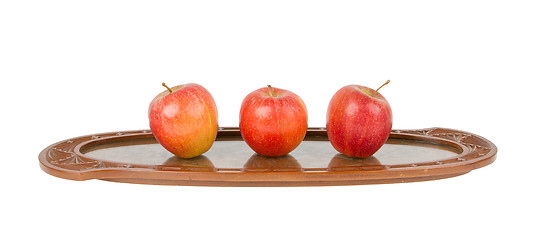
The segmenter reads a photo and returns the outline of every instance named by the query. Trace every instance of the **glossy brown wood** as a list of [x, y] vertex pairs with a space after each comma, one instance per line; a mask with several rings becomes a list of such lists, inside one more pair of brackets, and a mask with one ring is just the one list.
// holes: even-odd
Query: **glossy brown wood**
[[491, 163], [496, 159], [497, 147], [488, 140], [475, 134], [451, 129], [437, 128], [414, 130], [394, 130], [384, 147], [372, 157], [364, 159], [350, 158], [335, 151], [330, 145], [324, 128], [310, 128], [302, 144], [290, 154], [280, 158], [269, 158], [255, 154], [243, 141], [237, 128], [220, 128], [216, 141], [210, 151], [196, 158], [190, 159], [181, 159], [167, 152], [158, 144], [149, 130], [97, 134], [69, 139], [54, 144], [44, 149], [39, 155], [40, 166], [46, 172], [57, 177], [74, 180], [98, 179], [119, 182], [146, 184], [206, 186], [320, 186], [395, 183], [433, 180], [458, 176]]

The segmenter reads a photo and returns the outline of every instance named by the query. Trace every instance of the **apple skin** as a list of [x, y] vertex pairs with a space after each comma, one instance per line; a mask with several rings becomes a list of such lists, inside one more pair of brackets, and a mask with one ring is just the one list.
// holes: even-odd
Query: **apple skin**
[[282, 89], [276, 88], [270, 87], [261, 88], [252, 92], [246, 96], [241, 105], [239, 126], [241, 134], [246, 143], [257, 153], [265, 156], [272, 157], [284, 156], [295, 149], [303, 140], [307, 131], [308, 124], [307, 119], [307, 110], [305, 105], [301, 98], [292, 92]]
[[384, 144], [387, 140], [391, 132], [393, 119], [390, 105], [384, 97], [379, 92], [367, 87], [356, 85], [348, 85], [337, 91], [330, 101], [327, 112], [327, 121], [326, 126], [329, 140], [333, 147], [339, 152], [350, 157], [366, 158], [371, 156], [377, 152]]
[[211, 94], [202, 86], [194, 83], [189, 83], [171, 88], [172, 93], [167, 90], [161, 93], [154, 98], [150, 104], [148, 114], [150, 124], [150, 128], [157, 141], [166, 149], [175, 155], [182, 158], [192, 158], [200, 155], [210, 149], [214, 142], [218, 131], [218, 120], [217, 107]]

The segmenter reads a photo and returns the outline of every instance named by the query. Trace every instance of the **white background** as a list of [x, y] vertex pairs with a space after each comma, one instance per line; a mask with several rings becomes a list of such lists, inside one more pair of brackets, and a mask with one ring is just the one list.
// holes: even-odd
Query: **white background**
[[[538, 239], [538, 167], [538, 88], [540, 60], [540, 6], [537, 1], [306, 1], [289, 0], [250, 1], [99, 1], [8, 1], [0, 1], [0, 66], [2, 121], [1, 219], [7, 221], [0, 232], [1, 239], [26, 239], [37, 236], [44, 239], [135, 239], [182, 238], [189, 239], [366, 238], [466, 239], [494, 237], [520, 239]], [[308, 108], [310, 127], [324, 126], [327, 103], [335, 91], [348, 84], [358, 84], [376, 88], [389, 78], [393, 82], [381, 90], [393, 108], [395, 129], [445, 127], [469, 131], [488, 138], [499, 147], [498, 158], [493, 164], [459, 177], [436, 181], [400, 184], [332, 187], [276, 188], [228, 188], [138, 185], [93, 180], [80, 182], [57, 178], [44, 173], [38, 166], [38, 153], [50, 144], [73, 137], [95, 133], [148, 128], [147, 107], [151, 99], [162, 90], [161, 82], [173, 85], [194, 81], [206, 87], [217, 101], [220, 126], [237, 126], [241, 100], [250, 92], [267, 84], [293, 91], [302, 97]]]

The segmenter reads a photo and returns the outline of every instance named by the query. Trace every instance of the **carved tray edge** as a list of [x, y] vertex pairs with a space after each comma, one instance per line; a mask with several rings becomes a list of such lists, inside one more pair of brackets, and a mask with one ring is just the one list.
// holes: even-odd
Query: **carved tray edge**
[[[422, 174], [426, 169], [421, 166], [400, 167], [399, 171], [405, 172], [394, 178], [388, 176], [381, 178], [381, 182], [404, 182], [398, 179], [414, 175], [416, 179], [427, 178], [440, 179], [436, 176], [452, 175], [461, 175], [478, 168], [491, 164], [496, 159], [497, 147], [490, 141], [478, 135], [464, 131], [446, 128], [433, 127], [433, 128], [406, 130], [392, 130], [393, 136], [405, 136], [433, 138], [456, 143], [458, 145], [465, 146], [463, 153], [456, 157], [457, 162], [453, 163], [451, 167], [456, 168], [455, 173], [451, 174], [442, 173], [435, 176], [433, 170], [428, 174]], [[138, 178], [137, 172], [146, 174], [147, 180], [170, 180], [174, 181], [175, 179], [163, 179], [159, 174], [164, 172], [171, 173], [171, 171], [163, 171], [152, 169], [146, 169], [136, 168], [127, 164], [123, 166], [110, 167], [102, 166], [104, 162], [96, 162], [91, 168], [82, 170], [74, 170], [62, 168], [54, 165], [47, 161], [49, 153], [55, 149], [58, 145], [65, 144], [71, 145], [72, 153], [68, 150], [62, 150], [58, 152], [67, 154], [66, 160], [77, 162], [82, 161], [80, 152], [72, 152], [76, 148], [80, 148], [86, 142], [91, 142], [95, 140], [130, 135], [147, 135], [152, 133], [148, 130], [138, 130], [136, 131], [126, 131], [102, 133], [73, 138], [58, 142], [42, 150], [39, 155], [40, 166], [42, 170], [51, 175], [62, 178], [79, 181], [93, 179], [111, 180], [117, 178], [116, 173], [124, 173], [128, 171], [135, 173], [131, 176], [135, 179]], [[219, 128], [221, 132], [232, 132], [238, 129], [234, 127]], [[325, 128], [310, 128], [307, 132], [325, 132]], [[339, 174], [345, 174], [358, 173], [358, 171], [344, 171]], [[379, 171], [396, 171], [390, 167]], [[301, 174], [319, 174], [316, 172], [310, 172], [308, 171]], [[128, 182], [126, 176], [122, 176], [123, 182]], [[238, 179], [237, 185], [242, 185], [242, 179]], [[156, 173], [155, 178], [151, 176], [155, 174], [147, 174], [151, 172]], [[366, 179], [366, 181], [372, 180], [377, 181], [375, 178]], [[359, 183], [352, 184], [361, 184], [362, 179], [358, 178]], [[297, 183], [301, 185], [302, 180], [298, 180]], [[319, 185], [334, 185], [332, 183]], [[335, 180], [328, 179], [328, 183]], [[448, 164], [444, 168], [449, 169]], [[251, 174], [262, 174], [260, 173], [248, 173]], [[234, 174], [234, 172], [230, 172], [227, 174]], [[181, 179], [176, 179], [178, 181], [184, 181]], [[376, 172], [366, 172], [371, 174]], [[410, 181], [414, 181], [412, 176]], [[196, 184], [186, 184], [189, 185], [198, 185]], [[338, 184], [341, 185], [350, 185], [348, 184]], [[244, 171], [242, 174], [247, 175]]]

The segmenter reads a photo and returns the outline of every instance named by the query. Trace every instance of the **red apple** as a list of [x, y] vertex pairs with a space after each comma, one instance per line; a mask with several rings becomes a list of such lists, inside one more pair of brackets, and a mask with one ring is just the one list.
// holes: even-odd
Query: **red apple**
[[356, 85], [349, 85], [344, 87], [337, 91], [330, 101], [327, 112], [327, 122], [326, 126], [329, 140], [334, 148], [339, 152], [351, 157], [367, 158], [373, 155], [382, 147], [389, 137], [392, 127], [392, 110], [387, 100], [377, 91], [383, 86], [389, 83], [388, 81], [376, 90], [367, 87]]
[[209, 92], [203, 87], [194, 83], [185, 84], [169, 88], [163, 83], [167, 90], [161, 93], [154, 98], [150, 104], [148, 113], [150, 125], [153, 134], [159, 143], [166, 149], [175, 155], [182, 158], [192, 158], [200, 155], [209, 150], [216, 138], [218, 129], [217, 108], [213, 98]]
[[283, 89], [275, 88], [268, 85], [268, 87], [257, 89], [246, 96], [242, 103], [240, 113], [240, 121], [239, 125], [241, 134], [246, 143], [256, 152], [262, 155], [272, 157], [283, 156], [294, 150], [302, 141], [307, 131], [307, 111], [304, 103], [301, 98], [292, 92]]

